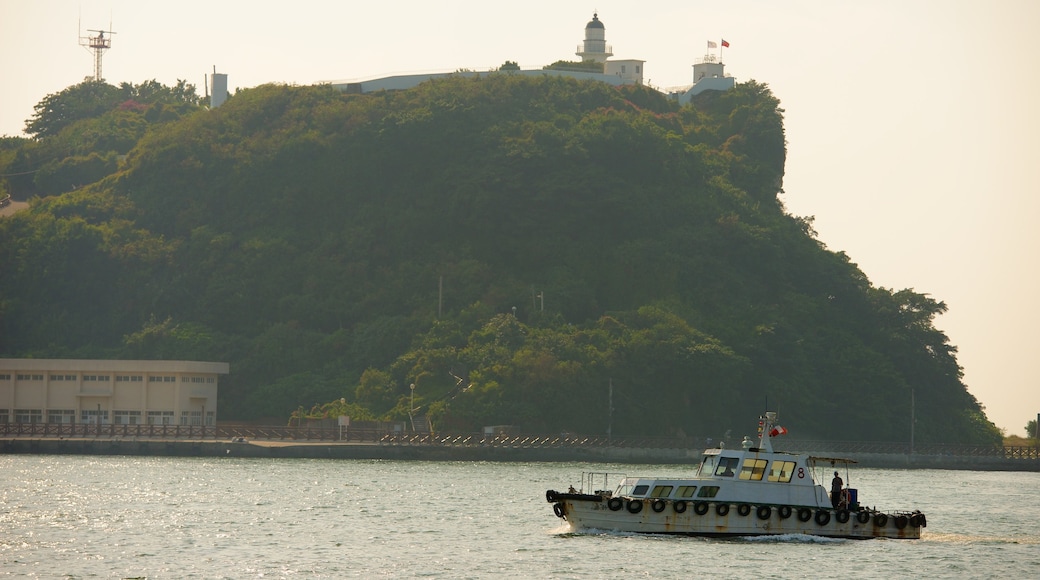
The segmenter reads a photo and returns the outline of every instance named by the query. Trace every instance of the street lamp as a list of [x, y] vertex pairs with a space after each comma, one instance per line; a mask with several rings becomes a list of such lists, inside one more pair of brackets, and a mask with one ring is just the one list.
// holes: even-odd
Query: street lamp
[[414, 434], [415, 431], [413, 411], [414, 413], [414, 393], [416, 385], [413, 382], [410, 386], [410, 389], [409, 414], [411, 429]]

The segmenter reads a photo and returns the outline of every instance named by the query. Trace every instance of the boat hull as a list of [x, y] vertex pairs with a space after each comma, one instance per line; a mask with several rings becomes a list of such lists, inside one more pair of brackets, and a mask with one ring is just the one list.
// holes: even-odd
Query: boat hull
[[919, 539], [926, 524], [923, 514], [915, 513], [888, 514], [866, 510], [850, 511], [811, 507], [763, 505], [717, 502], [688, 502], [662, 499], [614, 498], [557, 494], [553, 511], [576, 530], [589, 529], [615, 530], [621, 532], [719, 537], [800, 534], [836, 538], [866, 539], [877, 538], [904, 539]]

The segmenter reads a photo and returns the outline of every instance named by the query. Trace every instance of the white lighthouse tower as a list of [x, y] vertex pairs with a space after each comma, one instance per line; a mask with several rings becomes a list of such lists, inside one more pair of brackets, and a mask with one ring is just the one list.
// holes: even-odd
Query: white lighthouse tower
[[606, 62], [609, 57], [613, 56], [610, 46], [605, 43], [605, 28], [602, 22], [598, 18], [598, 14], [594, 12], [593, 19], [585, 26], [585, 37], [583, 45], [579, 46], [576, 53], [584, 61], [593, 61], [601, 63]]

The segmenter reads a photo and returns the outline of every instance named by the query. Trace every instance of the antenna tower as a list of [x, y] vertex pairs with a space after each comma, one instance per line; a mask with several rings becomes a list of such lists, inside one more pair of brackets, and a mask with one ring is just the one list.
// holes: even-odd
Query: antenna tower
[[[96, 36], [79, 36], [79, 41], [80, 45], [93, 51], [95, 63], [94, 70], [94, 82], [102, 82], [104, 79], [102, 73], [102, 62], [104, 50], [111, 48], [111, 36], [116, 32], [109, 30], [89, 30], [87, 32], [96, 33]], [[105, 37], [107, 33], [110, 37]]]

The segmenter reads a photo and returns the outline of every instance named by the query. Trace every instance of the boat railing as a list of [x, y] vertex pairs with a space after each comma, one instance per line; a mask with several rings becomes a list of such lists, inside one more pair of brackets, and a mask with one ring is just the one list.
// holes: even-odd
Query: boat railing
[[625, 479], [626, 475], [622, 473], [602, 472], [582, 472], [582, 482], [580, 492], [591, 494], [601, 491], [612, 492], [616, 486], [618, 481]]

